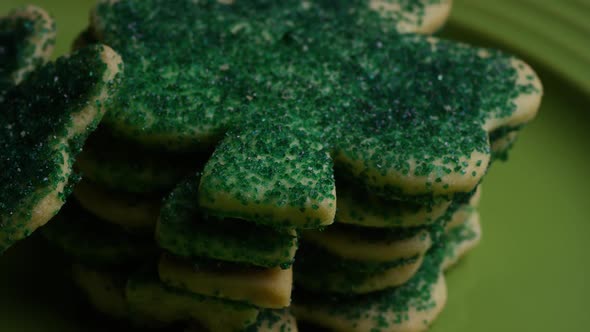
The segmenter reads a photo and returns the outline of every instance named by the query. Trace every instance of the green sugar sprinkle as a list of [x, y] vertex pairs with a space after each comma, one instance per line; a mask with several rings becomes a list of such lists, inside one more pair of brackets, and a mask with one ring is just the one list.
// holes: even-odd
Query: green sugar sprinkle
[[156, 232], [156, 238], [160, 246], [174, 254], [187, 258], [206, 258], [229, 262], [240, 263], [269, 268], [279, 266], [286, 269], [293, 263], [297, 244], [297, 238], [294, 232], [276, 230], [241, 220], [223, 219], [206, 215], [197, 205], [199, 176], [190, 177], [177, 186], [175, 190], [164, 200]]
[[[61, 165], [71, 166], [87, 135], [95, 128], [100, 118], [100, 112], [92, 123], [79, 134], [72, 135], [73, 116], [87, 106], [90, 99], [96, 96], [106, 83], [110, 85], [115, 82], [102, 82], [102, 77], [107, 68], [100, 56], [103, 48], [100, 46], [80, 50], [69, 57], [61, 57], [54, 63], [47, 64], [30, 73], [24, 82], [7, 90], [0, 102], [0, 170], [0, 232], [7, 236], [7, 243], [0, 243], [0, 251], [18, 239], [10, 237], [12, 234], [28, 226], [24, 224], [31, 217], [32, 209], [40, 200], [57, 188], [62, 183], [70, 183], [69, 168], [65, 173]], [[68, 187], [59, 197], [63, 199], [72, 189]], [[64, 160], [64, 156], [68, 156], [71, 160]]]
[[[56, 28], [53, 21], [49, 21], [39, 12], [26, 8], [16, 9], [4, 17], [0, 17], [0, 100], [3, 91], [16, 81], [20, 81], [25, 77], [17, 71], [30, 66], [31, 70], [45, 62], [47, 54], [42, 53], [36, 54], [40, 49], [44, 50], [54, 45], [55, 39], [54, 37]], [[39, 45], [33, 42], [30, 38], [35, 38], [39, 40], [45, 40], [45, 37], [50, 37], [46, 40], [44, 45]]]
[[347, 295], [320, 293], [316, 293], [297, 288], [294, 297], [294, 303], [299, 306], [314, 310], [319, 310], [333, 316], [340, 317], [350, 322], [352, 327], [356, 320], [367, 318], [371, 310], [375, 311], [370, 320], [375, 324], [370, 331], [387, 331], [389, 327], [400, 324], [408, 319], [408, 312], [411, 307], [419, 311], [428, 310], [436, 305], [431, 295], [433, 286], [439, 278], [441, 264], [444, 254], [444, 247], [441, 243], [430, 250], [416, 275], [403, 285], [398, 287], [361, 295]]
[[289, 332], [295, 332], [297, 325], [294, 318], [290, 320], [285, 320], [290, 314], [288, 309], [261, 309], [256, 323], [246, 328], [241, 332], [258, 332], [262, 330], [266, 331]]
[[52, 221], [40, 230], [48, 241], [60, 249], [69, 256], [85, 264], [116, 267], [124, 267], [128, 264], [156, 260], [158, 253], [157, 248], [153, 240], [140, 237], [129, 234], [119, 227], [98, 219], [78, 206], [76, 202], [69, 202]]
[[[509, 117], [515, 110], [514, 98], [523, 93], [538, 93], [530, 82], [520, 86], [510, 57], [492, 49], [484, 59], [479, 49], [440, 39], [434, 46], [427, 37], [396, 32], [395, 25], [401, 18], [395, 15], [383, 16], [369, 9], [368, 0], [274, 1], [264, 0], [240, 1], [228, 6], [215, 1], [125, 0], [97, 5], [93, 29], [100, 41], [110, 44], [123, 55], [128, 73], [105, 120], [112, 130], [148, 144], [158, 143], [176, 149], [196, 149], [219, 144], [205, 171], [201, 186], [202, 199], [214, 202], [213, 193], [222, 193], [246, 205], [267, 203], [292, 207], [304, 213], [324, 202], [334, 205], [332, 159], [339, 172], [351, 174], [374, 192], [391, 198], [409, 196], [403, 188], [380, 183], [375, 174], [385, 175], [392, 170], [406, 176], [429, 176], [439, 183], [449, 174], [466, 174], [467, 163], [461, 160], [475, 152], [490, 154], [488, 135], [483, 126], [488, 119]], [[427, 1], [392, 1], [403, 5], [402, 17], [407, 11], [419, 15]], [[217, 211], [255, 221], [274, 216], [254, 215], [239, 211]], [[419, 191], [430, 196], [433, 183], [426, 181]], [[416, 160], [416, 167], [411, 171], [409, 160]], [[443, 188], [453, 191], [448, 183], [442, 183]], [[305, 205], [312, 198], [317, 204]], [[484, 176], [481, 170], [474, 178]]]

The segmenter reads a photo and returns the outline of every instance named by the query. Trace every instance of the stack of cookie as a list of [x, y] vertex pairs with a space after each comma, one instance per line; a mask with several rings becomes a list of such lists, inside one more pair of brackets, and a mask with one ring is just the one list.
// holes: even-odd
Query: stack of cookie
[[[145, 146], [124, 138], [115, 136], [107, 124], [102, 124], [88, 139], [76, 160], [75, 169], [82, 177], [73, 189], [73, 197], [63, 208], [51, 224], [42, 230], [46, 238], [73, 259], [73, 276], [75, 281], [88, 296], [92, 304], [101, 312], [119, 319], [128, 319], [133, 310], [125, 293], [130, 276], [135, 275], [141, 278], [139, 271], [149, 270], [144, 266], [155, 266], [160, 253], [154, 238], [154, 234], [162, 199], [181, 179], [203, 163], [199, 158], [204, 159], [200, 153], [188, 153], [161, 148]], [[88, 28], [74, 41], [73, 50], [82, 49], [99, 42]], [[166, 322], [143, 319], [144, 310], [131, 316], [140, 324], [159, 325]], [[112, 99], [102, 105], [109, 109]]]
[[[292, 331], [297, 330], [294, 321], [286, 310], [280, 310], [288, 307], [291, 303], [292, 275], [292, 266], [297, 246], [297, 238], [294, 230], [290, 229], [282, 230], [256, 224], [250, 221], [209, 216], [197, 205], [200, 176], [192, 176], [183, 182], [165, 199], [156, 231], [156, 238], [160, 247], [165, 250], [160, 259], [158, 269], [160, 279], [167, 286], [206, 298], [232, 308], [243, 307], [254, 313], [261, 311], [260, 315], [274, 315], [283, 319], [282, 328]], [[251, 321], [240, 321], [235, 319], [231, 311], [223, 318], [223, 323], [236, 328], [246, 328]], [[157, 308], [157, 298], [154, 298], [155, 308]], [[206, 317], [210, 314], [200, 313]], [[133, 294], [129, 294], [131, 302]]]
[[74, 277], [100, 312], [155, 327], [187, 322], [214, 331], [278, 331], [298, 329], [289, 311], [293, 278], [297, 286], [294, 309], [298, 319], [338, 331], [414, 331], [426, 329], [446, 303], [446, 288], [442, 272], [478, 241], [480, 230], [476, 208], [479, 185], [493, 158], [502, 158], [524, 123], [534, 118], [542, 90], [534, 72], [521, 61], [501, 53], [423, 36], [441, 27], [449, 13], [451, 1], [415, 0], [279, 1], [103, 0], [93, 9], [90, 26], [75, 43], [76, 47], [103, 42], [119, 52], [124, 62], [124, 78], [98, 105], [107, 112], [98, 131], [89, 139], [76, 163], [84, 178], [74, 190], [74, 197], [44, 233], [75, 259]]
[[[155, 137], [146, 134], [139, 142], [116, 130], [119, 119], [110, 117], [88, 140], [75, 164], [84, 177], [74, 188], [74, 198], [62, 210], [53, 223], [43, 230], [46, 237], [74, 259], [73, 273], [74, 279], [98, 311], [119, 319], [131, 319], [136, 325], [165, 326], [176, 323], [191, 322], [212, 331], [296, 331], [295, 319], [284, 309], [290, 305], [292, 282], [292, 266], [298, 240], [293, 229], [277, 230], [247, 222], [208, 217], [196, 206], [199, 177], [192, 177], [179, 185], [162, 204], [162, 200], [187, 174], [200, 169], [210, 153], [201, 146], [165, 145]], [[100, 41], [96, 35], [94, 26], [80, 34], [74, 43], [74, 50]], [[122, 99], [114, 99], [105, 105], [112, 114]], [[157, 243], [153, 241], [155, 232]]]
[[449, 267], [478, 242], [481, 235], [478, 215], [476, 208], [479, 198], [479, 190], [475, 191], [467, 203], [460, 200], [430, 205], [420, 205], [412, 202], [388, 201], [366, 192], [353, 192], [344, 180], [338, 184], [338, 211], [335, 224], [322, 231], [307, 231], [302, 234], [302, 243], [297, 258], [295, 282], [299, 286], [294, 309], [298, 319], [339, 331], [370, 331], [376, 329], [387, 331], [418, 331], [426, 329], [442, 309], [446, 299], [446, 288], [441, 272]]

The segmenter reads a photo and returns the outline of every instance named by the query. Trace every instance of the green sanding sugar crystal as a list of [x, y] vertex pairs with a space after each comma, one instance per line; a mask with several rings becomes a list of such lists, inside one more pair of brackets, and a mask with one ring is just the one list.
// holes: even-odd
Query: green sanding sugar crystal
[[[246, 205], [272, 203], [306, 210], [306, 201], [333, 202], [332, 158], [340, 172], [351, 174], [378, 194], [404, 198], [406, 188], [380, 183], [375, 174], [384, 176], [392, 171], [407, 177], [428, 177], [440, 184], [448, 173], [465, 174], [469, 165], [463, 160], [475, 152], [490, 155], [488, 135], [483, 126], [488, 120], [509, 117], [516, 109], [513, 99], [523, 93], [538, 93], [531, 83], [517, 84], [517, 71], [511, 64], [512, 58], [490, 49], [484, 57], [479, 49], [444, 40], [433, 42], [427, 37], [397, 32], [395, 26], [410, 13], [420, 17], [429, 1], [390, 1], [404, 9], [397, 15], [383, 15], [371, 9], [368, 0], [273, 1], [267, 0], [239, 1], [229, 5], [216, 1], [123, 0], [112, 3], [102, 3], [96, 8], [93, 28], [99, 40], [113, 46], [126, 60], [127, 75], [105, 120], [110, 128], [146, 144], [159, 143], [175, 149], [195, 149], [221, 142], [205, 170], [201, 188], [203, 198], [213, 200], [212, 194], [221, 192]], [[417, 192], [431, 194], [432, 182], [426, 181]], [[473, 177], [479, 179], [486, 168], [484, 164]], [[236, 215], [252, 220], [268, 216]]]
[[289, 309], [265, 309], [261, 310], [256, 323], [248, 327], [241, 332], [277, 331], [278, 332], [295, 332], [297, 329], [297, 325], [294, 318], [289, 312]]

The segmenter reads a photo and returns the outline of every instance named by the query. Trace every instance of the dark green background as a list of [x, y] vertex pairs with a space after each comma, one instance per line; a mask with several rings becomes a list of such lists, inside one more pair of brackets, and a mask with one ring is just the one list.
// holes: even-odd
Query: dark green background
[[[533, 64], [542, 78], [546, 92], [538, 119], [524, 130], [511, 154], [509, 162], [495, 164], [484, 182], [481, 209], [484, 237], [480, 246], [448, 274], [449, 300], [445, 310], [433, 327], [432, 332], [565, 331], [589, 331], [590, 260], [587, 256], [589, 250], [590, 221], [585, 212], [590, 208], [590, 184], [586, 172], [590, 171], [590, 112], [588, 108], [590, 85], [590, 0], [553, 1], [521, 0], [456, 0], [452, 19], [442, 35], [481, 45], [500, 47], [511, 50]], [[107, 330], [109, 325], [89, 313], [84, 303], [73, 291], [65, 271], [65, 265], [36, 236], [16, 246], [0, 259], [0, 331], [74, 331]], [[30, 0], [54, 14], [58, 27], [57, 55], [65, 53], [76, 34], [87, 25], [89, 10], [94, 2], [89, 0]], [[27, 2], [18, 0], [1, 0], [0, 13]]]

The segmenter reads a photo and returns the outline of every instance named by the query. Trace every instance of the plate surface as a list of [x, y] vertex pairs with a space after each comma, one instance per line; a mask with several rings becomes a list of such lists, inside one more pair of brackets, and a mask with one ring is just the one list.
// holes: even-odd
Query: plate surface
[[[484, 233], [482, 244], [448, 274], [449, 300], [444, 312], [432, 328], [432, 332], [562, 331], [575, 332], [588, 331], [590, 324], [587, 301], [590, 295], [590, 261], [587, 257], [590, 247], [590, 223], [586, 208], [590, 207], [590, 182], [587, 173], [590, 168], [590, 98], [589, 69], [590, 49], [583, 50], [580, 43], [590, 35], [586, 19], [590, 13], [590, 2], [584, 0], [552, 1], [523, 0], [514, 1], [456, 0], [452, 20], [441, 35], [477, 44], [505, 48], [531, 62], [542, 77], [546, 93], [539, 116], [521, 135], [507, 163], [496, 163], [485, 179], [481, 211]], [[65, 263], [36, 236], [12, 248], [0, 261], [0, 331], [107, 331], [110, 323], [93, 316], [74, 290], [67, 277]], [[54, 14], [58, 25], [57, 55], [65, 53], [76, 34], [87, 25], [89, 10], [94, 2], [89, 0], [29, 0]], [[26, 2], [19, 0], [3, 0], [0, 4], [0, 13]]]

